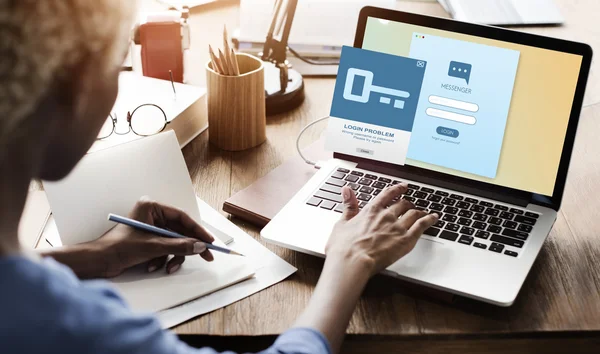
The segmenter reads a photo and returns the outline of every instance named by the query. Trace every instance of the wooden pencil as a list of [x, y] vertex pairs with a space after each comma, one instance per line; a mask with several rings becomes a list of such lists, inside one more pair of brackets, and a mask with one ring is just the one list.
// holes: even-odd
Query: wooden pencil
[[220, 49], [218, 50], [219, 54], [219, 59], [224, 70], [224, 75], [233, 75], [233, 73], [229, 65], [227, 58]]
[[213, 65], [213, 70], [222, 75], [226, 75], [225, 74], [224, 70], [220, 62], [216, 56], [211, 46], [209, 44], [209, 51]]
[[237, 57], [233, 49], [231, 49], [231, 56], [233, 63], [234, 72], [236, 76], [239, 76], [240, 74], [239, 66], [238, 64]]

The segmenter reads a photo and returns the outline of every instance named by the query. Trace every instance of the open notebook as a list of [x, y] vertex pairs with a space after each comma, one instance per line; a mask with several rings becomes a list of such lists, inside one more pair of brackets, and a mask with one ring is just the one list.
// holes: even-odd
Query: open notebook
[[[86, 155], [69, 176], [58, 182], [43, 182], [62, 242], [66, 245], [94, 240], [116, 225], [106, 220], [109, 213], [127, 215], [140, 197], [144, 196], [183, 209], [197, 222], [201, 222], [199, 210], [190, 177], [175, 134], [171, 131], [134, 141]], [[133, 309], [145, 311], [157, 311], [169, 308], [216, 291], [251, 277], [256, 270], [242, 257], [213, 253], [216, 259], [209, 264], [198, 256], [187, 257], [181, 269], [174, 274], [168, 275], [163, 271], [149, 274], [142, 268], [132, 269], [113, 280]]]

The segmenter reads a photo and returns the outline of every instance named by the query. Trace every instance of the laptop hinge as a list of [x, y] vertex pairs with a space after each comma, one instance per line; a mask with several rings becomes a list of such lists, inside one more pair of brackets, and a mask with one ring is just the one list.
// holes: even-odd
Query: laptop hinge
[[428, 184], [464, 193], [491, 199], [510, 204], [525, 207], [530, 203], [532, 194], [527, 192], [512, 190], [500, 187], [490, 188], [479, 188], [460, 183], [455, 182], [441, 178], [436, 178], [419, 173], [415, 173], [398, 169], [365, 162], [359, 162], [357, 168], [368, 170], [384, 174]]

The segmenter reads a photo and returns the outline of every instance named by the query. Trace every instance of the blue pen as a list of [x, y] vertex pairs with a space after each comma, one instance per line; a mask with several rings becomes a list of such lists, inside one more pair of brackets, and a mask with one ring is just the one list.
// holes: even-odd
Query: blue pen
[[[122, 216], [117, 215], [110, 213], [107, 220], [122, 224], [144, 231], [168, 238], [189, 238], [169, 230], [164, 229]], [[235, 255], [244, 256], [244, 255], [233, 250], [226, 248], [214, 245], [210, 243], [199, 241], [204, 243], [208, 249], [227, 254]]]

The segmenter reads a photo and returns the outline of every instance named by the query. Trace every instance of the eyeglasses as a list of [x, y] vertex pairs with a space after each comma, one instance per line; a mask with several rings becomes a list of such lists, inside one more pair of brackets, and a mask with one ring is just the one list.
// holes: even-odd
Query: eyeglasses
[[163, 131], [170, 122], [169, 122], [163, 109], [154, 104], [142, 104], [132, 111], [127, 113], [128, 130], [125, 132], [119, 132], [116, 130], [118, 121], [116, 113], [111, 113], [101, 129], [97, 139], [98, 140], [106, 139], [114, 133], [118, 135], [125, 135], [131, 132], [139, 136], [149, 136], [157, 134]]

